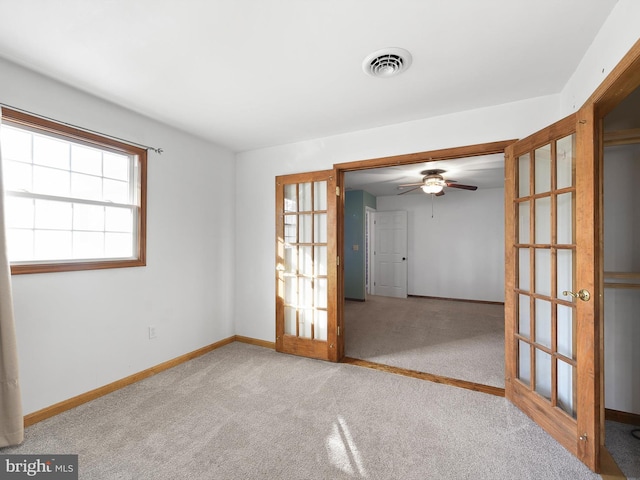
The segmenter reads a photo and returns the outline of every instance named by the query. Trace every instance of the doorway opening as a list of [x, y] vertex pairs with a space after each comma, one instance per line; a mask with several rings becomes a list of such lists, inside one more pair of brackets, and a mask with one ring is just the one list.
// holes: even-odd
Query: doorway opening
[[[346, 356], [386, 366], [437, 377], [437, 381], [502, 395], [504, 384], [504, 148], [514, 141], [499, 142], [347, 164], [336, 165], [337, 175], [345, 189], [342, 223], [345, 278], [343, 296], [346, 300], [343, 313]], [[374, 214], [404, 210], [408, 218], [408, 247], [406, 256], [408, 283], [406, 299], [377, 295], [376, 284], [380, 276], [376, 270]], [[480, 187], [474, 192], [448, 187], [444, 195], [432, 196], [420, 190], [404, 194], [397, 185], [419, 181], [424, 170], [445, 170], [443, 175], [449, 182]], [[352, 236], [349, 225], [358, 224], [357, 213], [364, 219], [360, 241]], [[365, 250], [356, 265], [350, 264], [361, 243]], [[348, 202], [351, 196], [360, 201], [359, 212]], [[362, 283], [362, 288], [354, 290], [350, 284], [354, 278]], [[353, 275], [352, 268], [362, 272], [361, 276]], [[362, 291], [361, 297], [354, 297], [353, 291]]]
[[640, 447], [640, 385], [634, 380], [640, 367], [640, 325], [637, 321], [640, 311], [640, 253], [637, 248], [640, 230], [640, 146], [640, 87], [633, 92], [604, 117], [603, 126], [604, 140], [602, 166], [603, 175], [604, 267], [604, 338], [605, 442], [620, 467], [629, 478], [640, 477], [640, 459], [636, 453]]

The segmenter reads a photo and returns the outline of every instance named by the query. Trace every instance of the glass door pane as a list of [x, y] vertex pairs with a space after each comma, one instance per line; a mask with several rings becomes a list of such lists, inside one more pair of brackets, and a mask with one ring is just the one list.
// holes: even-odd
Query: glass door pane
[[[289, 197], [296, 198], [293, 192], [297, 190], [297, 205], [301, 206], [299, 212], [285, 215], [285, 282], [287, 286], [284, 297], [285, 311], [290, 312], [284, 334], [310, 339], [318, 339], [318, 332], [326, 340], [327, 283], [326, 272], [327, 218], [327, 181], [322, 182], [305, 182], [287, 185], [285, 192], [285, 199]], [[290, 212], [296, 203], [289, 203]], [[318, 329], [315, 325], [318, 319], [321, 324]], [[297, 224], [299, 229], [292, 228]]]
[[516, 321], [514, 332], [517, 342], [517, 360], [516, 377], [524, 387], [539, 399], [575, 418], [575, 317], [575, 304], [561, 293], [566, 290], [572, 291], [575, 266], [575, 222], [574, 213], [575, 181], [574, 134], [532, 149], [517, 157], [516, 171], [518, 176], [515, 182], [517, 191], [514, 215], [517, 223], [514, 232], [517, 246]]

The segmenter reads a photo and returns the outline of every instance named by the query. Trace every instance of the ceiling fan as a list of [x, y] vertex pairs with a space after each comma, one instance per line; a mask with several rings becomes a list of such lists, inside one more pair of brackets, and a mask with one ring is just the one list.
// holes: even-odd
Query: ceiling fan
[[476, 186], [460, 184], [452, 180], [445, 180], [442, 174], [447, 171], [440, 169], [433, 169], [431, 170], [425, 170], [420, 173], [424, 176], [421, 182], [399, 185], [398, 189], [403, 190], [409, 187], [409, 189], [398, 194], [401, 195], [411, 192], [420, 188], [426, 193], [437, 196], [441, 196], [445, 194], [444, 187], [455, 188], [474, 191], [479, 187]]

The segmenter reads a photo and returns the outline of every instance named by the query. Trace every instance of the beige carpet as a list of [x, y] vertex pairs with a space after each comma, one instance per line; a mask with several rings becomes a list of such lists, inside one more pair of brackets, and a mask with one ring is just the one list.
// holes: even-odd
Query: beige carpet
[[[504, 306], [412, 297], [404, 299], [369, 295], [366, 302], [347, 301], [345, 305], [345, 352], [347, 356], [398, 367], [504, 388]], [[616, 462], [629, 479], [640, 479], [640, 441], [630, 436], [630, 431], [638, 427], [606, 421], [606, 445]]]
[[600, 479], [504, 398], [344, 364], [336, 364], [279, 354], [270, 349], [234, 343], [26, 429], [26, 440], [20, 448], [0, 449], [0, 453], [78, 453], [80, 478], [85, 480], [274, 479], [389, 479], [474, 479], [591, 480]]
[[366, 302], [345, 301], [345, 352], [347, 356], [423, 372], [504, 388], [504, 307], [499, 305], [453, 301], [415, 297], [404, 299], [369, 295]]
[[606, 439], [605, 444], [614, 459], [619, 467], [629, 480], [640, 480], [640, 439], [634, 437], [631, 433], [634, 430], [640, 430], [640, 426], [626, 424], [610, 421], [606, 421]]

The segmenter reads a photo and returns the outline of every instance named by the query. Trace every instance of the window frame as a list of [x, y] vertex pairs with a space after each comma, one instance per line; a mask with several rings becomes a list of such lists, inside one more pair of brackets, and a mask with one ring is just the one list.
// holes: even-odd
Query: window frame
[[139, 202], [137, 220], [137, 257], [129, 259], [102, 259], [64, 261], [37, 261], [11, 264], [11, 275], [94, 270], [146, 266], [147, 170], [147, 150], [142, 148], [91, 132], [86, 131], [50, 120], [30, 115], [26, 113], [3, 107], [1, 121], [11, 126], [33, 130], [39, 133], [98, 148], [121, 154], [137, 156], [139, 176]]

